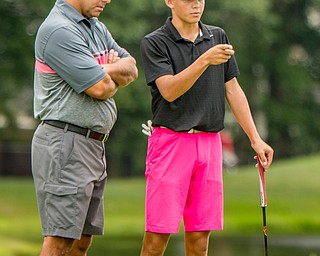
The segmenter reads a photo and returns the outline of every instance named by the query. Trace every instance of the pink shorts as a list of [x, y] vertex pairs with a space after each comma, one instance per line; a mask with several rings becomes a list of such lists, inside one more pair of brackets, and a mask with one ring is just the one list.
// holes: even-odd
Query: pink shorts
[[155, 128], [153, 134], [149, 137], [146, 164], [146, 225], [145, 230], [148, 232], [171, 234], [169, 233], [178, 233], [182, 219], [183, 217], [185, 232], [200, 231], [219, 230], [223, 229], [223, 192], [222, 169], [222, 147], [219, 133], [213, 133], [205, 132], [193, 134], [185, 132], [175, 132], [166, 128]]

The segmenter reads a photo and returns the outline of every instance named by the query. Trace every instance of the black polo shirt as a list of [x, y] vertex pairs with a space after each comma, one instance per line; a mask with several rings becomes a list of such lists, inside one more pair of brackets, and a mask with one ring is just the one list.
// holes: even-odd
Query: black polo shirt
[[208, 67], [207, 69], [190, 89], [183, 95], [174, 101], [170, 102], [166, 101], [160, 93], [155, 83], [156, 79], [164, 75], [174, 75], [182, 71], [190, 65], [201, 55], [210, 48], [218, 44], [229, 44], [226, 33], [221, 28], [213, 26], [209, 26], [199, 22], [202, 33], [194, 42], [182, 38], [171, 22], [172, 17], [169, 17], [164, 26], [145, 36], [141, 43], [141, 50], [142, 58], [147, 84], [150, 85], [152, 98], [153, 126], [164, 126], [176, 131], [186, 131], [192, 128], [203, 131], [218, 132], [224, 128], [225, 103], [225, 83], [240, 74], [234, 55], [227, 63]]

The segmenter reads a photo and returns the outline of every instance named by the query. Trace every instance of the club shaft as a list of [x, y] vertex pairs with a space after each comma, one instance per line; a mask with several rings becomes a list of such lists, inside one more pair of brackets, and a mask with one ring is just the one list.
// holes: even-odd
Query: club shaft
[[268, 247], [267, 234], [267, 230], [266, 215], [266, 207], [264, 206], [260, 207], [262, 208], [263, 224], [263, 228], [264, 240], [265, 256], [268, 256]]

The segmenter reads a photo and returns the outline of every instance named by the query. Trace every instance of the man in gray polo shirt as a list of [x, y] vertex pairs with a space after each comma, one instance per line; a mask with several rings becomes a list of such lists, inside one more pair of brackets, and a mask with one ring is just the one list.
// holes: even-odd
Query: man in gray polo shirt
[[124, 87], [136, 79], [138, 75], [135, 59], [115, 42], [108, 30], [97, 18], [111, 0], [57, 0], [52, 10], [39, 29], [35, 43], [34, 111], [34, 116], [42, 121], [35, 132], [32, 143], [32, 169], [36, 191], [44, 241], [40, 255], [85, 255], [92, 241], [92, 235], [103, 235], [104, 220], [103, 209], [103, 194], [106, 178], [105, 148], [104, 143], [116, 120], [117, 115], [116, 106], [113, 98], [119, 87]]

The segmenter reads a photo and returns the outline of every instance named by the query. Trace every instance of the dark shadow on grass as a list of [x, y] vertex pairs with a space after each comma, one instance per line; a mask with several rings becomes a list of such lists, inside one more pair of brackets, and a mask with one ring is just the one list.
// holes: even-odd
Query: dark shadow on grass
[[[208, 256], [264, 256], [264, 252], [263, 237], [250, 236], [238, 237], [211, 236], [210, 243], [209, 252]], [[288, 237], [275, 237], [269, 238], [269, 256], [320, 256], [320, 237], [299, 237], [292, 236]], [[104, 236], [102, 237], [96, 237], [90, 250], [88, 256], [92, 255], [97, 256], [140, 256], [142, 237], [125, 236], [115, 237]], [[183, 237], [180, 235], [175, 235], [171, 237], [165, 256], [184, 256], [184, 248]]]

